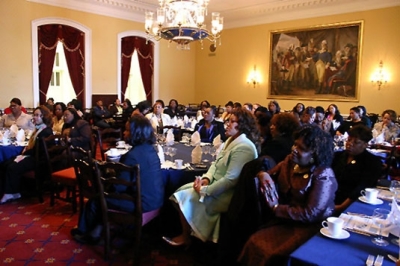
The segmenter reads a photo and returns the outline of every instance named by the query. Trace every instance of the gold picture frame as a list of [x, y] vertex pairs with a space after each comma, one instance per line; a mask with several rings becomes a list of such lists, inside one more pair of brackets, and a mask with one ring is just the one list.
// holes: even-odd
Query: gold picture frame
[[299, 29], [271, 31], [270, 36], [270, 53], [268, 98], [279, 99], [293, 99], [339, 101], [359, 101], [358, 77], [359, 77], [363, 27], [363, 21], [355, 21], [310, 27], [306, 29]]

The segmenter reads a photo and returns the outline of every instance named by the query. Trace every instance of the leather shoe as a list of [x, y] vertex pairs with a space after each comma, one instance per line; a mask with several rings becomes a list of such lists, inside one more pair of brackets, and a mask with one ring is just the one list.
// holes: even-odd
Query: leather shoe
[[188, 249], [191, 243], [190, 239], [189, 241], [176, 242], [171, 239], [171, 238], [164, 236], [161, 238], [167, 243], [172, 246], [185, 246], [187, 250]]

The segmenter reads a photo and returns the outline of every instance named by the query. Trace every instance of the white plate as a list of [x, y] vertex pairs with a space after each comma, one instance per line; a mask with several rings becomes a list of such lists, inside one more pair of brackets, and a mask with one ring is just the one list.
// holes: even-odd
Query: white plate
[[173, 169], [178, 170], [183, 170], [187, 168], [188, 167], [184, 165], [179, 169], [174, 165], [170, 167]]
[[373, 202], [371, 202], [367, 201], [367, 200], [364, 196], [360, 196], [358, 199], [363, 202], [371, 205], [378, 205], [383, 204], [383, 201], [381, 199], [377, 199]]
[[334, 239], [346, 239], [350, 237], [350, 233], [348, 231], [342, 230], [342, 231], [339, 236], [332, 236], [330, 233], [328, 228], [321, 228], [320, 231], [321, 234], [327, 237]]

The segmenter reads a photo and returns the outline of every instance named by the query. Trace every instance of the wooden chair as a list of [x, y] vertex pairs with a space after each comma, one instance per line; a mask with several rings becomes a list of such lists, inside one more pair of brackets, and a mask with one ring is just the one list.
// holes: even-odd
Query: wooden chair
[[182, 131], [181, 127], [177, 126], [165, 126], [159, 131], [164, 132], [164, 129], [172, 129], [173, 131], [175, 141], [180, 141], [182, 138]]
[[[43, 140], [48, 172], [51, 185], [50, 205], [54, 207], [55, 199], [63, 200], [72, 204], [73, 213], [77, 213], [77, 181], [75, 171], [73, 167], [73, 158], [92, 158], [91, 152], [78, 147], [70, 147], [64, 137], [53, 135]], [[66, 186], [65, 198], [58, 191], [59, 186]]]
[[105, 129], [98, 129], [97, 132], [97, 141], [99, 145], [100, 150], [102, 159], [103, 161], [106, 159], [105, 152], [111, 148], [116, 147], [116, 143], [121, 140], [122, 140], [122, 132], [121, 128], [107, 128]]
[[[139, 266], [139, 249], [141, 237], [142, 227], [144, 225], [159, 215], [159, 209], [146, 213], [142, 213], [142, 206], [140, 178], [140, 165], [128, 166], [121, 163], [111, 162], [95, 162], [95, 164], [100, 190], [103, 190], [100, 197], [100, 201], [103, 217], [105, 243], [104, 247], [105, 257], [106, 261], [109, 258], [111, 246], [110, 223], [127, 226], [133, 226], [134, 234], [134, 264]], [[109, 200], [118, 201], [130, 201], [135, 206], [133, 212], [123, 211], [119, 208], [115, 208], [106, 202]], [[114, 187], [112, 186], [125, 186], [124, 191], [129, 191], [129, 193], [125, 193], [110, 191], [104, 191], [104, 188]], [[130, 182], [116, 177], [117, 173], [122, 171], [128, 171], [130, 174]], [[115, 173], [111, 177], [110, 174]]]

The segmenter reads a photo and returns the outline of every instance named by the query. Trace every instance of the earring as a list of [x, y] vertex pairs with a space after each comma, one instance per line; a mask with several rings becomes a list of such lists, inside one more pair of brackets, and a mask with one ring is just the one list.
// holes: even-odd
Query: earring
[[311, 164], [315, 163], [314, 162], [314, 158], [312, 156], [309, 162]]

